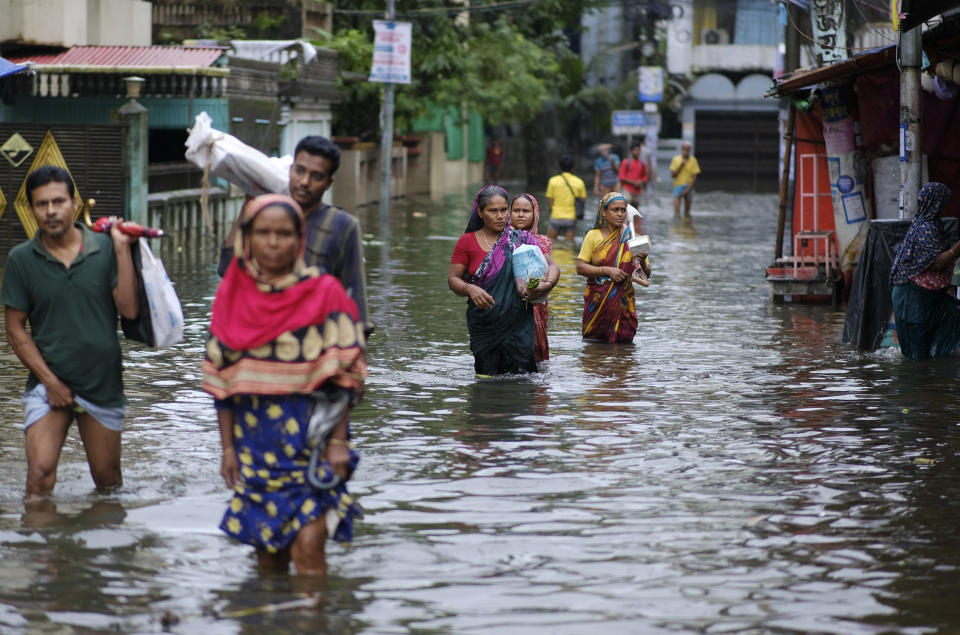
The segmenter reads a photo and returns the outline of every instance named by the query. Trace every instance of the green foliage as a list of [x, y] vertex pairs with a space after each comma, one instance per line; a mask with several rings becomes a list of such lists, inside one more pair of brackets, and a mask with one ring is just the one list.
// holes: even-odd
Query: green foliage
[[215, 27], [208, 21], [196, 26], [198, 38], [216, 40], [219, 42], [226, 42], [236, 39], [246, 39], [247, 36], [243, 28], [235, 25], [224, 28], [220, 27]]
[[[395, 86], [395, 118], [398, 131], [404, 129], [432, 108], [452, 107], [459, 113], [464, 105], [479, 113], [487, 124], [528, 122], [539, 114], [549, 100], [576, 94], [582, 86], [583, 65], [569, 47], [569, 35], [579, 28], [582, 12], [600, 1], [544, 0], [501, 10], [471, 13], [469, 20], [458, 20], [457, 14], [449, 12], [450, 4], [437, 0], [425, 2], [397, 0], [398, 19], [408, 19], [413, 22], [412, 84]], [[337, 18], [335, 32], [331, 34], [317, 30], [317, 44], [339, 51], [344, 98], [334, 111], [334, 131], [374, 139], [378, 130], [382, 85], [358, 79], [369, 75], [372, 56], [373, 22], [379, 15], [347, 15]], [[382, 1], [338, 2], [338, 9], [383, 11]], [[492, 2], [472, 1], [474, 10]], [[431, 8], [444, 8], [439, 12], [431, 12]]]
[[254, 17], [251, 23], [251, 28], [258, 38], [278, 37], [281, 31], [286, 19], [284, 15], [279, 15], [273, 18], [268, 12], [264, 11]]
[[470, 102], [484, 117], [487, 122], [493, 125], [515, 121], [523, 123], [529, 121], [541, 111], [545, 103], [555, 94], [561, 78], [556, 57], [507, 24], [502, 22], [494, 29], [485, 24], [480, 25], [477, 36], [468, 56], [465, 77], [468, 81], [465, 92], [472, 97]]
[[343, 93], [342, 101], [334, 107], [333, 131], [337, 134], [356, 135], [365, 138], [374, 138], [379, 127], [378, 121], [381, 99], [381, 84], [366, 81], [350, 74], [368, 75], [373, 53], [372, 35], [357, 29], [349, 29], [339, 33], [335, 37], [323, 38], [319, 43], [338, 52], [341, 72], [338, 78], [338, 84]]

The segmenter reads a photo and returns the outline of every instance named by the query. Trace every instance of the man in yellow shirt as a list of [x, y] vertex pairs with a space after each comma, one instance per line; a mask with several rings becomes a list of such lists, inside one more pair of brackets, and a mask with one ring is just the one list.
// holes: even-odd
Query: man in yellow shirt
[[689, 219], [692, 197], [692, 191], [698, 175], [701, 171], [697, 159], [691, 155], [691, 144], [684, 141], [681, 147], [681, 154], [673, 157], [670, 166], [670, 171], [673, 178], [673, 198], [675, 218], [680, 218], [680, 200], [684, 200], [685, 216]]
[[550, 210], [550, 217], [548, 229], [548, 236], [552, 241], [556, 240], [560, 232], [564, 232], [567, 242], [573, 243], [576, 220], [576, 199], [582, 199], [585, 205], [586, 189], [583, 180], [571, 173], [574, 164], [573, 159], [570, 155], [565, 154], [560, 157], [559, 161], [561, 173], [549, 179], [546, 195]]

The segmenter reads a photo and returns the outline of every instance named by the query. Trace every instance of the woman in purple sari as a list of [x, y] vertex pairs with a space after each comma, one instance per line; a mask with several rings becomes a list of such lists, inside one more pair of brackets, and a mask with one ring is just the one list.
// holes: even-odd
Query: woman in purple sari
[[478, 375], [489, 376], [510, 373], [537, 372], [534, 356], [535, 334], [534, 312], [530, 302], [547, 294], [556, 284], [560, 270], [548, 255], [548, 272], [536, 288], [530, 289], [518, 284], [513, 276], [512, 251], [523, 244], [539, 246], [534, 236], [525, 231], [517, 231], [509, 228], [509, 201], [507, 193], [500, 186], [490, 185], [478, 191], [466, 230], [455, 246], [448, 275], [449, 288], [457, 295], [468, 298], [467, 323], [470, 334], [470, 346], [475, 358], [475, 370]]

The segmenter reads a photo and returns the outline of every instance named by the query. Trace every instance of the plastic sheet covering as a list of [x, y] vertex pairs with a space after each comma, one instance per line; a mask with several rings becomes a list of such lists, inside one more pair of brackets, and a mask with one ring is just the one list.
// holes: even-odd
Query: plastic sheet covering
[[290, 155], [280, 158], [267, 156], [255, 148], [245, 144], [235, 137], [212, 128], [212, 121], [206, 112], [201, 112], [197, 117], [186, 142], [185, 158], [210, 174], [222, 178], [239, 187], [247, 194], [252, 197], [270, 193], [288, 194], [289, 190], [289, 170], [294, 158]]
[[[890, 220], [875, 220], [870, 223], [863, 249], [853, 278], [843, 333], [843, 343], [854, 344], [858, 349], [871, 351], [879, 348], [891, 317], [892, 308], [891, 287], [889, 280], [891, 266], [902, 241], [910, 225], [910, 221]], [[960, 227], [956, 218], [944, 218], [943, 222], [950, 241], [956, 241]]]
[[[512, 252], [512, 262], [514, 277], [521, 281], [522, 285], [527, 286], [533, 280], [540, 281], [547, 274], [548, 266], [541, 250], [538, 246], [523, 243]], [[533, 303], [540, 303], [545, 302], [547, 298], [543, 297]]]
[[0, 56], [0, 78], [22, 72], [29, 68], [29, 64], [15, 64]]

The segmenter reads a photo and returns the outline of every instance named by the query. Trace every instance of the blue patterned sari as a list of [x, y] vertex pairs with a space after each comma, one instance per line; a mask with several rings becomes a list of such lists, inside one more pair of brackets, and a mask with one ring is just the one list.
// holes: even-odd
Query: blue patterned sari
[[[336, 527], [330, 537], [341, 543], [350, 543], [353, 533], [353, 519], [362, 515], [360, 509], [347, 491], [346, 482], [358, 463], [359, 455], [351, 445], [349, 449], [348, 477], [330, 490], [315, 490], [306, 479], [312, 450], [307, 438], [311, 407], [311, 397], [307, 395], [249, 395], [245, 394], [217, 401], [218, 408], [229, 408], [234, 414], [234, 442], [242, 476], [220, 524], [220, 529], [235, 539], [273, 554], [289, 546], [303, 525], [322, 518], [329, 521], [326, 514], [335, 514]], [[323, 462], [318, 469], [320, 479], [327, 482], [333, 477], [328, 463]]]

